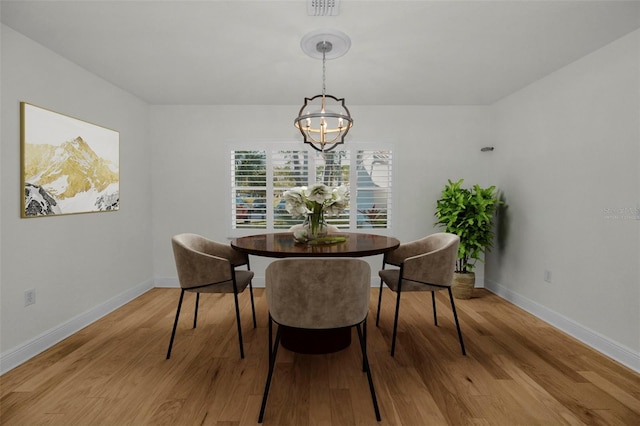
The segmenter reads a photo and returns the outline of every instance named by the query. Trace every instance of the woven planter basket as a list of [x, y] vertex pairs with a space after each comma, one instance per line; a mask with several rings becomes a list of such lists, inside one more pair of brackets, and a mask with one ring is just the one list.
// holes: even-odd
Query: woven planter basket
[[452, 286], [452, 292], [454, 297], [458, 299], [469, 299], [472, 297], [473, 291], [475, 284], [475, 273], [471, 272], [472, 273], [454, 273], [454, 276]]

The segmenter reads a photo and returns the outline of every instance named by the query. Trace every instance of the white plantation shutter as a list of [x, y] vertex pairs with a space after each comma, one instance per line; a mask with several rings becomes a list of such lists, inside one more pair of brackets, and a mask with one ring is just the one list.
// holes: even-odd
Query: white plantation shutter
[[288, 229], [293, 225], [300, 223], [301, 219], [295, 219], [286, 211], [285, 204], [283, 197], [284, 192], [293, 187], [307, 185], [309, 180], [309, 153], [305, 150], [291, 151], [271, 150], [271, 157], [272, 174], [273, 190], [273, 204], [274, 208], [273, 215], [273, 228], [284, 230]]
[[357, 181], [356, 185], [357, 191], [356, 201], [357, 215], [357, 228], [388, 228], [391, 209], [392, 160], [390, 151], [359, 150], [357, 154]]
[[350, 190], [350, 207], [338, 217], [327, 217], [328, 222], [342, 229], [365, 229], [370, 228], [385, 229], [390, 227], [392, 194], [392, 151], [368, 144], [358, 144], [352, 148], [321, 153], [304, 146], [297, 146], [295, 151], [290, 149], [292, 144], [263, 143], [263, 150], [231, 149], [230, 156], [232, 229], [245, 229], [285, 230], [295, 224], [301, 223], [302, 218], [292, 218], [286, 210], [283, 195], [286, 190], [298, 186], [309, 186], [318, 181], [332, 187], [347, 185]]
[[231, 167], [233, 171], [232, 189], [231, 193], [232, 197], [231, 203], [232, 209], [233, 228], [266, 228], [266, 206], [266, 200], [267, 188], [266, 163], [267, 157], [265, 151], [239, 151], [231, 151]]

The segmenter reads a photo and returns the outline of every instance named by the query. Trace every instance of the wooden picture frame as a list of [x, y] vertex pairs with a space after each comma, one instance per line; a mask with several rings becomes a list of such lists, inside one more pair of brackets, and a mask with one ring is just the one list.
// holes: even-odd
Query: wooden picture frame
[[119, 132], [21, 101], [20, 105], [21, 115], [21, 217], [26, 218], [119, 210]]

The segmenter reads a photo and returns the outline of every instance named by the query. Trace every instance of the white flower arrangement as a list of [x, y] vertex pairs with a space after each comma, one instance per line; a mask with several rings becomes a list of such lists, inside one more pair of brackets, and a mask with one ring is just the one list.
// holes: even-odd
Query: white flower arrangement
[[343, 185], [335, 188], [331, 188], [326, 185], [317, 183], [309, 187], [304, 186], [292, 188], [284, 193], [284, 197], [286, 205], [286, 210], [290, 213], [293, 218], [304, 218], [310, 214], [322, 213], [331, 216], [336, 216], [343, 212], [349, 205], [349, 191], [347, 186]]
[[349, 191], [347, 186], [343, 185], [335, 188], [331, 188], [326, 185], [320, 183], [316, 183], [310, 187], [303, 186], [294, 188], [284, 193], [285, 208], [293, 218], [305, 218], [308, 227], [298, 230], [294, 232], [294, 238], [298, 241], [307, 241], [315, 239], [319, 236], [323, 226], [325, 226], [324, 218], [325, 214], [329, 216], [336, 216], [343, 212], [349, 205]]

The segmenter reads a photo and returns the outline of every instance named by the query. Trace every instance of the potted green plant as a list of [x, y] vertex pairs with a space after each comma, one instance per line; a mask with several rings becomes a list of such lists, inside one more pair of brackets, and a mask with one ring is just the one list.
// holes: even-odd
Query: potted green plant
[[445, 232], [456, 234], [460, 237], [460, 243], [452, 287], [452, 292], [456, 298], [469, 299], [475, 284], [475, 275], [473, 271], [476, 261], [481, 260], [481, 255], [491, 249], [494, 236], [492, 228], [492, 220], [498, 206], [504, 203], [495, 195], [495, 186], [483, 188], [476, 184], [471, 189], [462, 187], [463, 178], [456, 182], [449, 181], [441, 193], [441, 197], [437, 202], [435, 215], [437, 219], [436, 225], [444, 228]]

